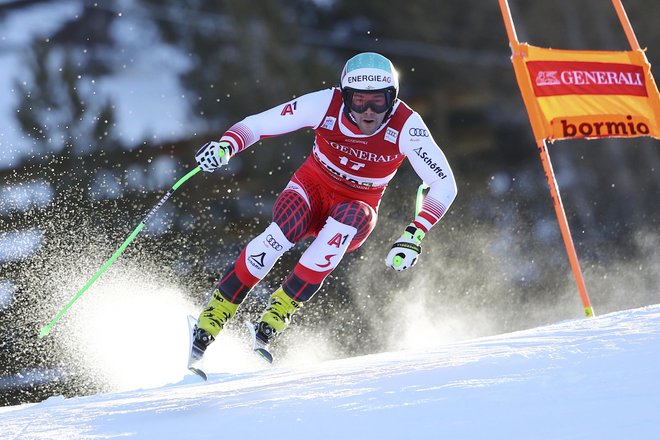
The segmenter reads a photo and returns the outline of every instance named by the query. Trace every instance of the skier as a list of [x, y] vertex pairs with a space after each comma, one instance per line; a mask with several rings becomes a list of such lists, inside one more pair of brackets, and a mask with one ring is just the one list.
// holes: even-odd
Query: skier
[[389, 59], [377, 53], [360, 53], [347, 61], [341, 74], [341, 86], [307, 94], [263, 112], [248, 117], [229, 128], [218, 141], [208, 142], [195, 153], [196, 160], [203, 171], [210, 172], [227, 164], [231, 158], [263, 138], [281, 135], [303, 128], [314, 128], [315, 140], [311, 153], [275, 201], [272, 224], [246, 245], [235, 262], [229, 265], [199, 317], [193, 336], [191, 359], [198, 360], [230, 319], [255, 284], [265, 277], [277, 260], [297, 242], [308, 236], [316, 236], [289, 275], [272, 295], [258, 323], [249, 325], [253, 338], [253, 348], [269, 360], [268, 345], [273, 337], [287, 328], [294, 313], [320, 289], [324, 280], [340, 262], [345, 254], [360, 247], [375, 227], [380, 200], [388, 184], [406, 156], [419, 177], [430, 186], [421, 210], [393, 245], [386, 258], [386, 265], [398, 271], [412, 267], [417, 261], [421, 251], [420, 243], [431, 227], [442, 218], [457, 195], [456, 184], [448, 162], [419, 115], [397, 97], [399, 89], [398, 75]]

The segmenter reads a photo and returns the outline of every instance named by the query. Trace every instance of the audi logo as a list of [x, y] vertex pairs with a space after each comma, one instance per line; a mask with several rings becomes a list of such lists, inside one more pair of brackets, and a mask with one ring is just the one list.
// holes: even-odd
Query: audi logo
[[428, 130], [421, 128], [410, 128], [408, 133], [412, 136], [423, 137], [428, 137], [430, 136]]
[[271, 247], [277, 251], [279, 251], [283, 249], [282, 245], [281, 245], [275, 240], [271, 234], [268, 234], [266, 238], [268, 243]]

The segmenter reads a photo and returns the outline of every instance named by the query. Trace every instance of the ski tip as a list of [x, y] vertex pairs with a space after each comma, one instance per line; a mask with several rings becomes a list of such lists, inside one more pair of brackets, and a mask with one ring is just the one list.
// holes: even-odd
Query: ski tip
[[273, 360], [272, 354], [268, 351], [266, 347], [260, 346], [256, 343], [256, 328], [255, 324], [247, 320], [243, 322], [249, 331], [252, 341], [252, 345], [253, 351], [262, 357], [263, 359], [272, 364]]
[[273, 364], [272, 363], [273, 361], [273, 357], [271, 353], [264, 349], [260, 348], [257, 348], [253, 350], [269, 363]]
[[201, 369], [190, 366], [187, 368], [192, 372], [200, 377], [205, 381], [209, 380], [208, 379], [207, 374], [203, 371]]

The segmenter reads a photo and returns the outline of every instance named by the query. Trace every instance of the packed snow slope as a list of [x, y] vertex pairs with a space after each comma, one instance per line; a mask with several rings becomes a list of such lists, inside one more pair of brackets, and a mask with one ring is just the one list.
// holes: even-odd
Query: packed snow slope
[[392, 352], [294, 367], [274, 366], [240, 374], [211, 374], [206, 384], [190, 374], [180, 382], [162, 387], [67, 399], [55, 397], [44, 402], [0, 409], [0, 439], [95, 439], [104, 438], [179, 439], [424, 439], [660, 439], [660, 305], [584, 319], [579, 319], [513, 333], [439, 346], [433, 350]]

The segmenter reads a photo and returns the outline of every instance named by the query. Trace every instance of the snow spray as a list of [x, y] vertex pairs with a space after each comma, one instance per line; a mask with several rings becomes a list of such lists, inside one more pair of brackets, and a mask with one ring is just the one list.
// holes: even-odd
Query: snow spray
[[80, 297], [114, 262], [125, 250], [144, 227], [149, 220], [155, 213], [169, 198], [178, 188], [190, 178], [199, 172], [202, 169], [198, 166], [176, 182], [172, 187], [151, 210], [143, 220], [138, 225], [109, 259], [102, 266], [96, 273], [78, 292], [52, 319], [48, 324], [41, 328], [38, 338], [42, 338], [50, 333], [53, 327], [59, 320]]

